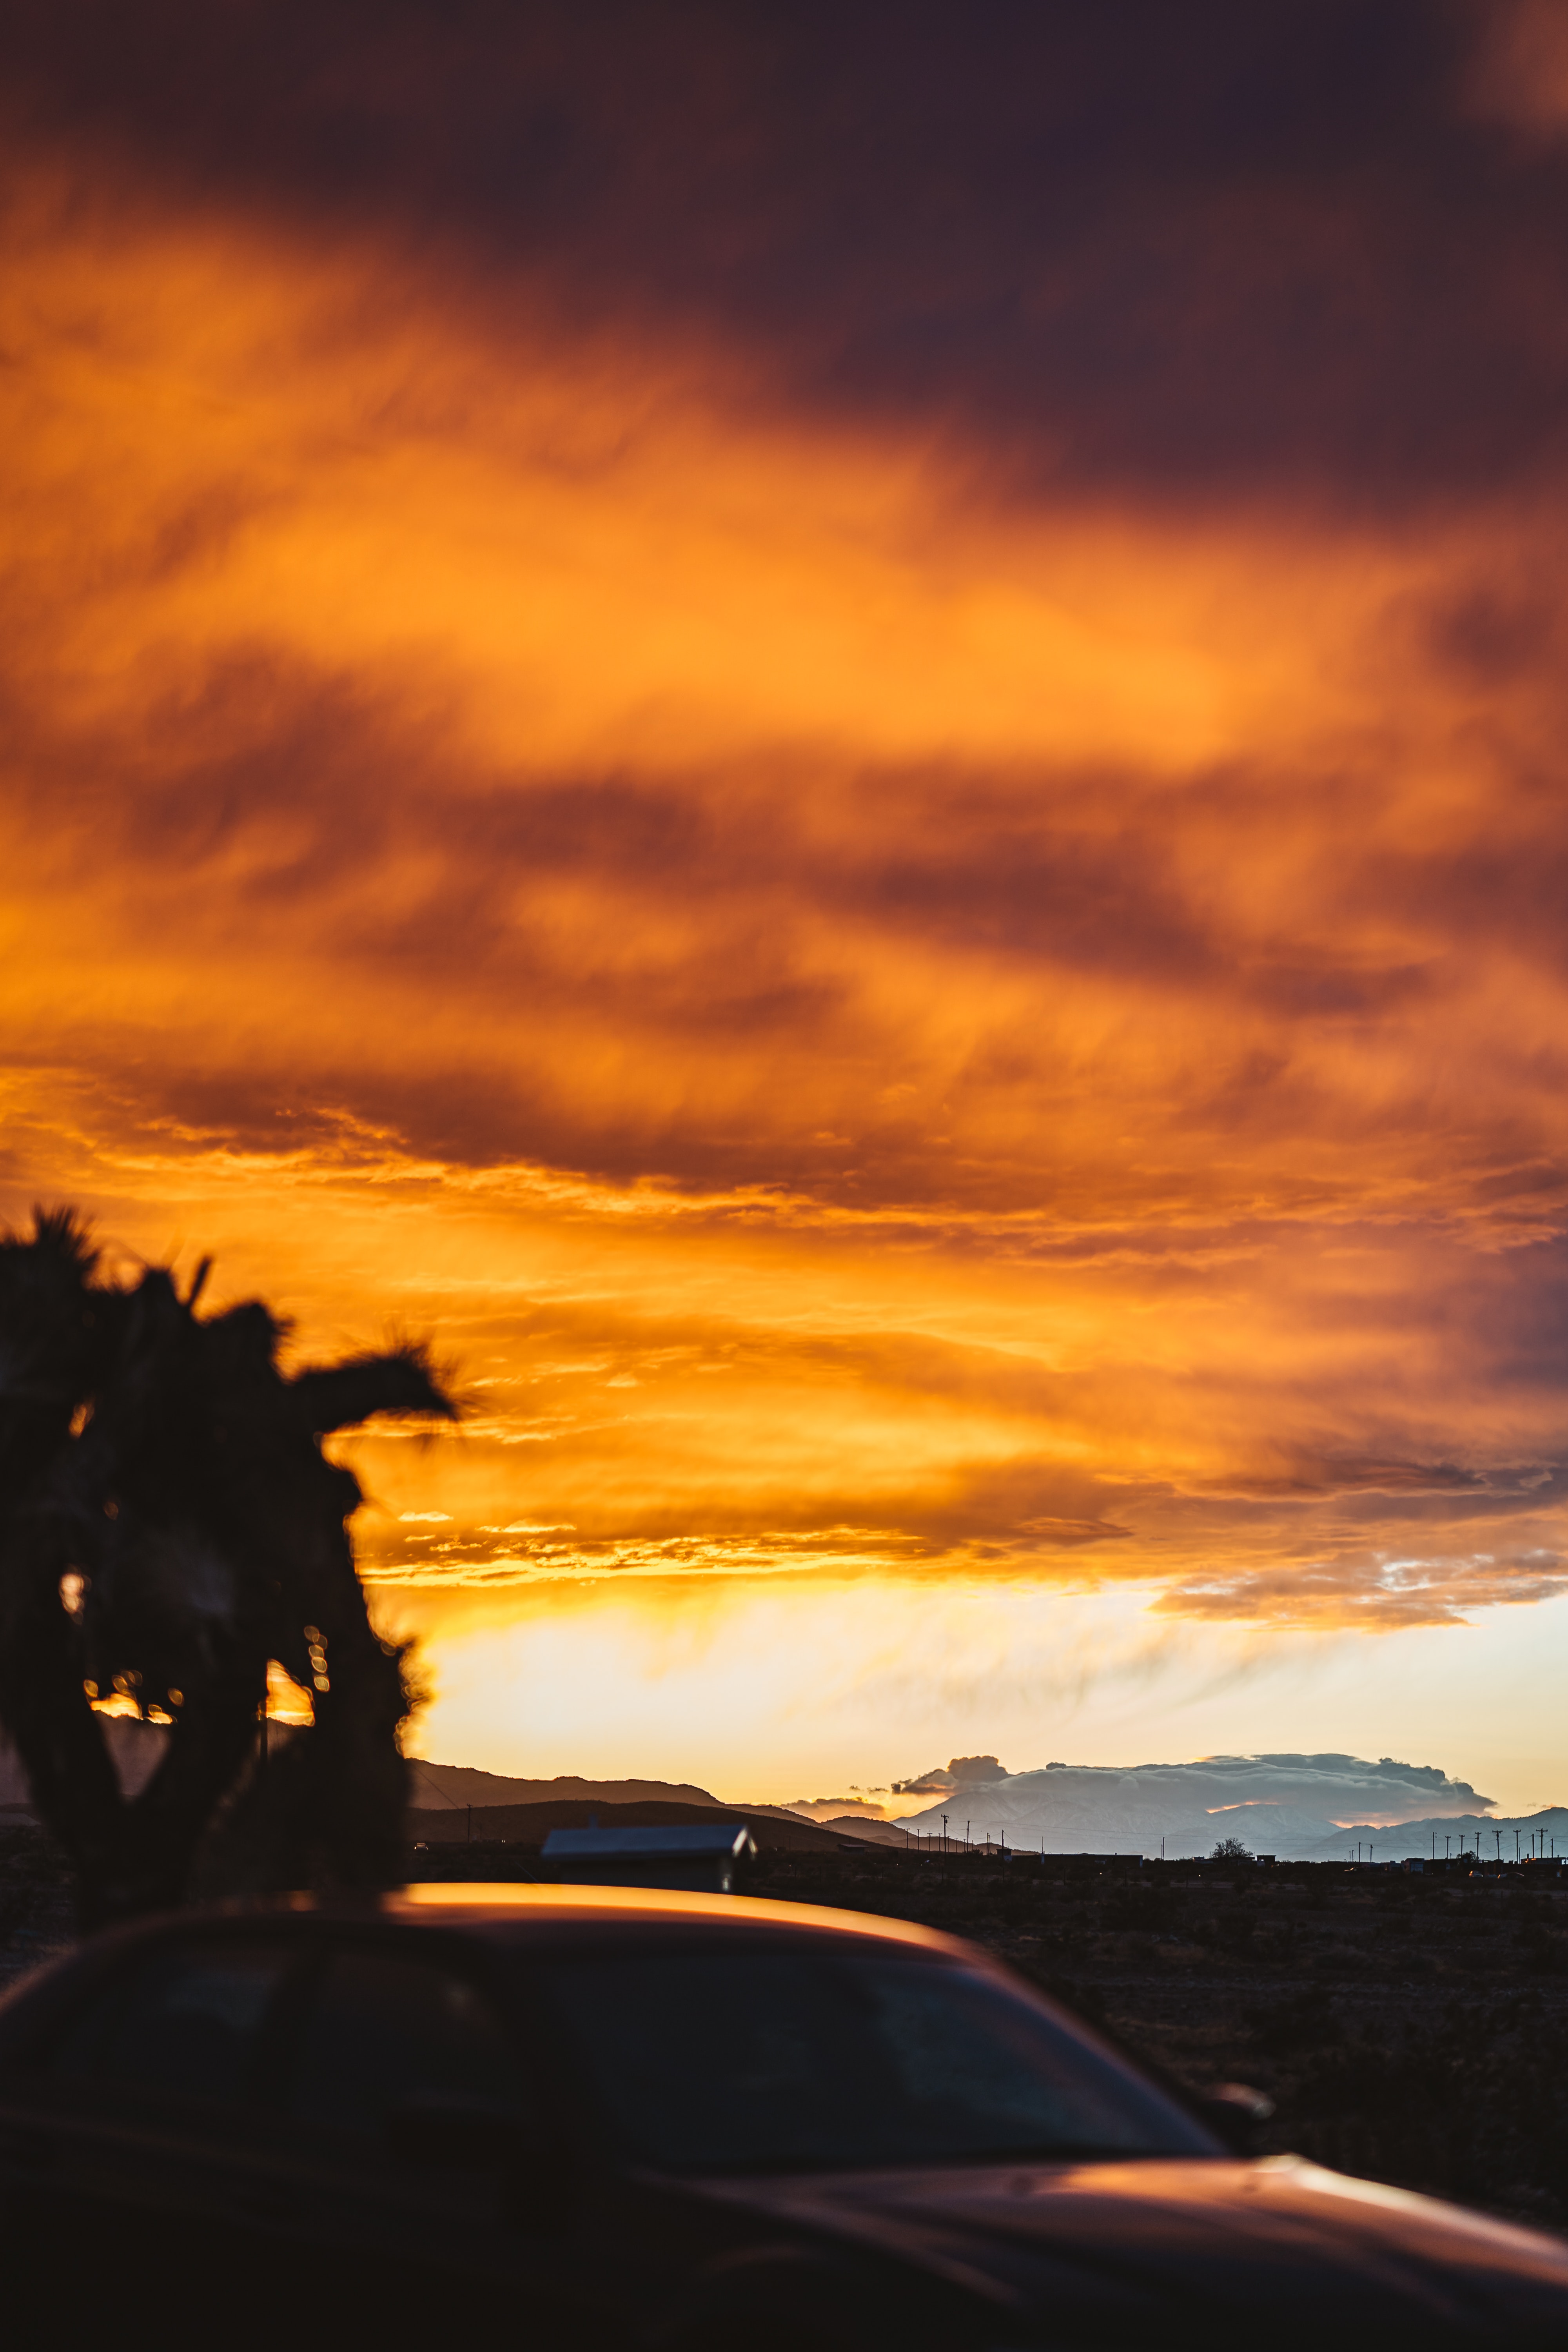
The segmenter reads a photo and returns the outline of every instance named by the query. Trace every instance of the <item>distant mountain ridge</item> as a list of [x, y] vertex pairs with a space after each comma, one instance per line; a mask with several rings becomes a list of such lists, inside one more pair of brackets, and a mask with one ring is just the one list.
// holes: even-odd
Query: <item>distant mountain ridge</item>
[[1484, 1860], [1528, 1859], [1534, 1851], [1546, 1857], [1568, 1858], [1568, 1808], [1552, 1805], [1529, 1815], [1441, 1816], [1393, 1825], [1352, 1824], [1338, 1828], [1311, 1853], [1292, 1853], [1281, 1858], [1331, 1861], [1343, 1858], [1359, 1843], [1363, 1858], [1374, 1861], [1437, 1858], [1464, 1850], [1478, 1851]]
[[[452, 1807], [494, 1808], [563, 1803], [597, 1803], [621, 1805], [653, 1803], [705, 1808], [791, 1822], [811, 1820], [789, 1807], [727, 1800], [696, 1785], [640, 1779], [598, 1780], [566, 1774], [545, 1780], [516, 1778], [409, 1757], [411, 1810], [421, 1812]], [[836, 1822], [830, 1826], [849, 1835], [866, 1832]], [[874, 1822], [868, 1826], [873, 1837], [879, 1825]]]
[[[788, 1807], [729, 1801], [697, 1785], [648, 1779], [592, 1779], [572, 1774], [542, 1779], [510, 1776], [411, 1757], [407, 1760], [411, 1810], [462, 1810], [563, 1802], [622, 1804], [661, 1803], [759, 1814], [788, 1822], [810, 1819]], [[166, 1729], [132, 1717], [100, 1716], [100, 1724], [121, 1784], [128, 1795], [140, 1791], [155, 1769], [168, 1737]], [[0, 1807], [31, 1811], [30, 1790], [19, 1759], [9, 1747], [0, 1742]], [[272, 1739], [289, 1737], [286, 1727], [270, 1726]], [[873, 1836], [879, 1825], [874, 1822], [867, 1825]]]
[[571, 1774], [544, 1779], [513, 1777], [411, 1757], [407, 1759], [411, 1803], [418, 1809], [444, 1804], [465, 1806], [514, 1805], [558, 1801], [626, 1803], [661, 1801], [706, 1806], [720, 1802], [711, 1792], [695, 1785], [641, 1779], [592, 1780]]
[[663, 1798], [651, 1801], [619, 1802], [596, 1796], [590, 1801], [560, 1799], [524, 1804], [412, 1810], [408, 1816], [409, 1836], [416, 1849], [498, 1842], [537, 1851], [552, 1829], [647, 1827], [725, 1822], [732, 1827], [745, 1822], [759, 1851], [804, 1851], [835, 1854], [850, 1843], [831, 1828], [819, 1826], [799, 1816], [765, 1807], [721, 1805], [716, 1800], [700, 1806]]
[[1237, 1836], [1248, 1849], [1294, 1860], [1334, 1858], [1360, 1839], [1385, 1858], [1442, 1850], [1442, 1838], [1521, 1832], [1521, 1850], [1528, 1851], [1528, 1832], [1543, 1829], [1568, 1850], [1563, 1831], [1552, 1826], [1557, 1809], [1502, 1820], [1486, 1797], [1438, 1768], [1329, 1752], [1217, 1756], [1184, 1763], [1119, 1767], [1053, 1765], [1009, 1774], [994, 1757], [965, 1758], [902, 1785], [902, 1793], [934, 1798], [900, 1825], [928, 1834], [947, 1825], [949, 1839], [998, 1839], [1016, 1847], [1052, 1853], [1104, 1852], [1187, 1857], [1207, 1853], [1225, 1836]]
[[[1556, 1851], [1568, 1858], [1568, 1807], [1549, 1806], [1527, 1815], [1501, 1816], [1488, 1799], [1439, 1769], [1333, 1754], [1274, 1754], [1125, 1768], [1058, 1765], [1011, 1774], [993, 1757], [962, 1759], [902, 1787], [904, 1795], [935, 1794], [937, 1801], [895, 1822], [842, 1815], [816, 1824], [830, 1834], [892, 1846], [946, 1829], [952, 1844], [996, 1839], [1018, 1850], [1160, 1854], [1174, 1859], [1207, 1853], [1220, 1838], [1234, 1834], [1250, 1850], [1296, 1861], [1339, 1859], [1356, 1847], [1380, 1861], [1477, 1849], [1488, 1856]], [[566, 1805], [687, 1807], [800, 1824], [812, 1817], [788, 1806], [725, 1800], [697, 1784], [564, 1775], [541, 1780], [409, 1758], [410, 1810], [424, 1820], [412, 1833], [433, 1834], [436, 1815]], [[104, 1717], [100, 1723], [123, 1787], [132, 1794], [148, 1780], [164, 1748], [166, 1731], [132, 1717]], [[0, 1746], [0, 1808], [31, 1811], [26, 1779], [15, 1754]]]

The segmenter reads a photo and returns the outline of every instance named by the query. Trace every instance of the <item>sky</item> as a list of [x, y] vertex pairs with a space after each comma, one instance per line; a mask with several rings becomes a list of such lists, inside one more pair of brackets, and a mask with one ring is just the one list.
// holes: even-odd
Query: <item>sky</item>
[[260, 1293], [292, 1316], [298, 1361], [397, 1330], [430, 1338], [468, 1407], [453, 1441], [374, 1431], [347, 1443], [370, 1497], [356, 1532], [381, 1621], [425, 1643], [424, 1753], [500, 1770], [668, 1776], [759, 1799], [878, 1790], [965, 1751], [1026, 1767], [1327, 1748], [1445, 1766], [1517, 1810], [1568, 1792], [1557, 1690], [1568, 1580], [1568, 970], [1563, 550], [1568, 488], [1568, 32], [1557, 6], [1427, 0], [1002, 0], [994, 6], [545, 5], [19, 2], [1, 25], [0, 588], [0, 1216], [74, 1201], [123, 1265], [215, 1253], [214, 1303]]

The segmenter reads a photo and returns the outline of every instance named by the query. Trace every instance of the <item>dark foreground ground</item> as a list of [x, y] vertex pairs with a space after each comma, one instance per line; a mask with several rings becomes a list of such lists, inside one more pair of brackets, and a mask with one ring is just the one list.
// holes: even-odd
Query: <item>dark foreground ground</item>
[[1072, 2005], [1127, 2046], [1195, 2088], [1242, 2080], [1267, 2091], [1279, 2109], [1263, 2145], [1300, 2151], [1351, 2172], [1434, 2191], [1541, 2224], [1568, 2229], [1568, 1888], [1536, 1891], [1524, 1871], [1500, 1880], [1416, 1877], [1318, 1864], [1293, 1871], [1153, 1864], [1126, 1877], [1018, 1859], [1001, 1868], [981, 1858], [892, 1856], [846, 1868], [837, 1885], [822, 1864], [770, 1857], [758, 1891], [892, 1913], [973, 1938]]
[[[748, 1892], [911, 1919], [973, 1939], [1073, 2006], [1134, 2052], [1198, 2089], [1237, 2079], [1258, 2085], [1278, 2102], [1264, 2146], [1300, 2151], [1348, 2171], [1445, 2195], [1539, 2225], [1568, 2231], [1568, 1887], [1527, 1868], [1490, 1878], [1414, 1876], [1322, 1864], [1272, 1869], [1181, 1864], [1118, 1871], [1073, 1861], [837, 1852], [826, 1838], [816, 1850], [763, 1849]], [[70, 1940], [70, 1885], [56, 1853], [37, 1832], [0, 1832], [0, 1985]], [[531, 1877], [538, 1857], [517, 1843], [436, 1846], [410, 1855], [410, 1875], [443, 1879]]]

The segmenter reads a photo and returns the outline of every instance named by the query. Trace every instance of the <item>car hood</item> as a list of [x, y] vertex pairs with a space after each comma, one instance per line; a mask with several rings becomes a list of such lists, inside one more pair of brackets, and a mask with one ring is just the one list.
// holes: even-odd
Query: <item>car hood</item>
[[1380, 2352], [1481, 2345], [1568, 2345], [1568, 2244], [1410, 2193], [1341, 2176], [1290, 2156], [1251, 2162], [1193, 2159], [931, 2170], [704, 2182], [702, 2193], [923, 2269], [994, 2306], [1001, 2343], [1089, 2347], [1168, 2341], [1178, 2326], [1210, 2348], [1267, 2339], [1273, 2352], [1310, 2342], [1318, 2352], [1376, 2344]]

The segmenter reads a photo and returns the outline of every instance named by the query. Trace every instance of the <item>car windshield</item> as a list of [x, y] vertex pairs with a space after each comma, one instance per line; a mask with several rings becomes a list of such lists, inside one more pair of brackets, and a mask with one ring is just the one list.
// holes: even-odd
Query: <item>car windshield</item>
[[747, 1954], [704, 1950], [583, 1960], [548, 1969], [552, 2000], [621, 2140], [640, 2159], [676, 2172], [774, 2172], [1022, 2159], [1215, 2154], [1215, 2143], [1173, 2103], [1038, 2008], [977, 1969], [881, 1952], [785, 1952], [774, 1949]]

